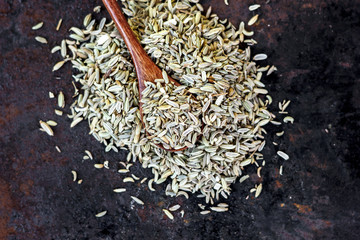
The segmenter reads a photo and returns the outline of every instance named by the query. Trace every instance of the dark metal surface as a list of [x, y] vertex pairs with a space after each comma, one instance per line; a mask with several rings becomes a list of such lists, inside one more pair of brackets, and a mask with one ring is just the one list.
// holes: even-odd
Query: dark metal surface
[[[52, 66], [61, 57], [49, 54], [50, 48], [68, 34], [67, 29], [74, 25], [80, 25], [84, 16], [101, 1], [83, 1], [0, 0], [0, 160], [0, 239], [357, 239], [359, 235], [360, 170], [359, 161], [360, 69], [359, 65], [360, 13], [359, 1], [315, 0], [290, 1], [286, 0], [272, 1], [258, 0], [262, 5], [259, 24], [255, 26], [258, 45], [253, 51], [268, 53], [270, 62], [278, 66], [279, 72], [265, 80], [276, 103], [283, 99], [293, 100], [289, 110], [296, 120], [294, 124], [285, 126], [286, 135], [279, 139], [271, 137], [278, 129], [269, 126], [268, 144], [264, 152], [267, 162], [262, 172], [264, 188], [261, 197], [257, 199], [245, 199], [253, 183], [245, 185], [235, 184], [233, 194], [225, 201], [231, 205], [229, 212], [221, 214], [200, 215], [197, 203], [203, 203], [193, 195], [188, 201], [181, 197], [175, 199], [164, 196], [164, 185], [156, 186], [157, 192], [150, 192], [145, 185], [133, 184], [126, 194], [114, 194], [112, 188], [125, 186], [116, 170], [127, 154], [103, 153], [103, 147], [87, 134], [87, 126], [84, 122], [74, 129], [69, 129], [70, 120], [54, 115], [55, 100], [48, 99], [48, 91], [64, 91], [68, 104], [72, 93], [70, 65], [55, 73], [51, 72]], [[222, 0], [203, 0], [205, 6], [212, 5], [214, 11], [222, 17], [229, 17], [235, 25], [251, 16], [246, 7], [255, 1], [230, 0], [230, 6], [225, 6]], [[38, 130], [38, 119], [54, 119], [59, 123], [52, 138]], [[97, 161], [110, 160], [110, 169], [95, 170], [91, 161], [82, 159], [84, 149], [91, 149]], [[164, 216], [162, 209], [177, 203], [181, 204], [185, 212], [184, 218], [175, 212], [175, 220], [171, 221]], [[275, 154], [278, 149], [284, 149], [292, 159], [284, 163], [284, 175], [280, 177], [277, 169], [282, 162]], [[130, 204], [130, 195], [138, 196], [146, 202], [144, 207]], [[137, 165], [133, 168], [136, 175], [151, 177], [150, 172]], [[33, 39], [38, 34], [48, 38], [50, 45], [41, 45]], [[81, 185], [72, 182], [71, 170], [76, 170], [83, 181]], [[32, 31], [31, 26], [40, 21], [46, 22], [40, 31]], [[60, 31], [54, 32], [57, 22], [62, 17], [64, 21]], [[93, 216], [103, 210], [109, 211], [105, 217], [98, 219]], [[62, 148], [62, 154], [55, 151], [55, 144]], [[274, 139], [281, 144], [277, 147], [270, 144]], [[258, 181], [254, 175], [252, 181]]]

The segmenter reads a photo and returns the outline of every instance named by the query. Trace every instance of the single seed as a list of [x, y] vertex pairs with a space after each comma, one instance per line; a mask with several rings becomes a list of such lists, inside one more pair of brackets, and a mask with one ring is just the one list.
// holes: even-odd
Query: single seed
[[250, 26], [254, 24], [258, 19], [259, 15], [257, 14], [251, 18], [248, 22], [249, 27]]
[[73, 181], [75, 182], [77, 178], [77, 174], [76, 171], [72, 170], [74, 171], [71, 171], [71, 172], [73, 176]]
[[57, 63], [56, 63], [53, 68], [52, 71], [57, 71], [58, 70], [64, 65], [65, 61], [61, 61]]
[[289, 121], [292, 125], [294, 121], [294, 118], [290, 116], [286, 116], [283, 120], [284, 123], [289, 123]]
[[104, 167], [104, 164], [94, 164], [94, 167], [100, 169]]
[[105, 216], [107, 213], [107, 211], [103, 211], [95, 215], [98, 219], [99, 218]]
[[258, 54], [254, 56], [253, 59], [254, 61], [258, 61], [267, 59], [267, 55], [265, 54]]
[[277, 136], [282, 136], [284, 133], [284, 131], [276, 133]]
[[35, 39], [37, 41], [41, 43], [46, 44], [48, 43], [46, 39], [46, 38], [40, 36], [36, 36]]
[[83, 120], [83, 118], [81, 117], [74, 119], [70, 125], [70, 129], [71, 128], [75, 126]]
[[131, 177], [127, 177], [123, 179], [123, 182], [135, 182], [133, 178]]
[[93, 158], [92, 154], [89, 150], [85, 150], [85, 152], [89, 158], [93, 160]]
[[63, 112], [60, 110], [55, 109], [55, 114], [59, 116], [62, 116]]
[[285, 160], [288, 160], [289, 158], [289, 156], [285, 153], [281, 151], [277, 151], [277, 155], [278, 155]]
[[62, 17], [58, 22], [56, 29], [56, 31], [59, 31], [60, 28], [63, 20], [62, 21]]
[[56, 150], [60, 153], [61, 153], [61, 149], [57, 146], [55, 146]]
[[167, 209], [163, 209], [163, 211], [168, 218], [172, 220], [174, 220], [174, 217], [171, 212], [170, 213]]
[[32, 27], [32, 30], [36, 30], [40, 29], [43, 25], [43, 22], [41, 22], [37, 24]]
[[51, 92], [49, 92], [49, 98], [51, 99], [55, 97], [55, 95]]
[[124, 188], [119, 188], [112, 190], [117, 193], [121, 193], [126, 191], [126, 189]]
[[206, 210], [205, 211], [201, 211], [200, 214], [205, 215], [210, 213], [212, 211]]
[[257, 187], [255, 193], [255, 198], [257, 198], [260, 194], [262, 190], [262, 184], [260, 183]]
[[250, 11], [252, 11], [256, 10], [262, 6], [258, 4], [253, 4], [255, 5], [250, 5], [249, 8]]
[[56, 122], [52, 120], [48, 120], [46, 123], [50, 126], [57, 126], [57, 123]]
[[228, 211], [228, 208], [224, 207], [210, 207], [211, 210], [217, 212], [223, 212]]
[[101, 6], [96, 6], [93, 10], [93, 12], [98, 13], [100, 12], [101, 8]]
[[178, 210], [181, 206], [178, 204], [176, 205], [175, 205], [169, 208], [170, 211], [174, 211]]
[[141, 205], [144, 205], [144, 202], [138, 198], [134, 196], [131, 196], [132, 199], [137, 203]]

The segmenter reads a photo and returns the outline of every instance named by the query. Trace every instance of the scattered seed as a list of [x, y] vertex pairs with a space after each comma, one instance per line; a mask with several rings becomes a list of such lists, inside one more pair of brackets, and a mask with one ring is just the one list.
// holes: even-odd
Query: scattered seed
[[221, 207], [225, 207], [223, 208], [229, 207], [229, 205], [225, 203], [220, 203], [216, 206]]
[[56, 29], [56, 31], [59, 31], [60, 28], [63, 20], [62, 21], [62, 17], [58, 22]]
[[104, 161], [104, 167], [107, 169], [109, 169], [108, 163], [110, 162], [108, 161]]
[[200, 214], [205, 215], [210, 213], [212, 211], [206, 210], [205, 211], [201, 211]]
[[62, 49], [61, 48], [60, 46], [56, 46], [51, 49], [51, 53], [54, 53]]
[[144, 202], [138, 198], [134, 196], [131, 196], [132, 199], [137, 203], [141, 205], [144, 205]]
[[258, 4], [253, 4], [255, 5], [250, 5], [249, 8], [250, 11], [252, 11], [256, 10], [262, 6]]
[[260, 179], [261, 177], [261, 171], [262, 167], [259, 167], [257, 170], [257, 174]]
[[92, 154], [89, 150], [85, 150], [85, 152], [90, 159], [93, 160], [93, 158]]
[[58, 70], [64, 65], [65, 61], [61, 61], [57, 63], [56, 63], [53, 68], [52, 70], [53, 72]]
[[217, 212], [223, 212], [228, 211], [228, 208], [224, 207], [210, 207], [211, 210]]
[[284, 123], [289, 123], [289, 121], [292, 125], [294, 121], [294, 118], [290, 116], [286, 116], [283, 120]]
[[284, 133], [284, 131], [276, 133], [277, 136], [282, 136]]
[[248, 25], [251, 26], [258, 20], [259, 15], [257, 14], [251, 18], [248, 22]]
[[262, 184], [260, 183], [257, 187], [255, 193], [255, 198], [257, 198], [260, 194], [262, 190]]
[[101, 212], [95, 215], [95, 216], [99, 218], [105, 216], [107, 213], [107, 211], [102, 211], [104, 212]]
[[126, 189], [124, 188], [119, 188], [112, 190], [117, 193], [121, 193], [126, 191]]
[[181, 206], [178, 204], [175, 205], [169, 208], [170, 211], [177, 211]]
[[60, 153], [61, 153], [61, 149], [57, 146], [55, 146], [56, 150]]
[[94, 167], [100, 169], [102, 169], [104, 166], [104, 164], [94, 164]]
[[275, 71], [277, 71], [277, 69], [273, 64], [272, 68], [271, 66], [267, 73], [267, 77], [268, 76], [274, 72]]
[[32, 30], [36, 30], [40, 29], [43, 25], [43, 22], [41, 22], [37, 24], [32, 27]]
[[239, 181], [241, 184], [243, 182], [251, 176], [247, 175], [244, 175], [246, 176], [242, 176]]
[[55, 114], [59, 116], [62, 116], [63, 114], [63, 112], [59, 110], [55, 109]]
[[131, 177], [127, 177], [123, 179], [123, 182], [135, 182], [133, 178]]
[[66, 41], [64, 40], [62, 40], [61, 45], [61, 55], [64, 59], [66, 57], [67, 53]]
[[72, 172], [71, 170], [71, 172], [73, 176], [73, 181], [75, 182], [77, 178], [77, 172], [73, 170]]
[[56, 122], [52, 120], [48, 120], [46, 123], [50, 126], [57, 126], [57, 123]]
[[36, 36], [35, 39], [37, 41], [41, 43], [46, 44], [48, 43], [46, 39], [46, 38], [40, 36]]
[[163, 209], [163, 211], [168, 218], [172, 220], [174, 220], [174, 217], [171, 212], [170, 213], [167, 209]]
[[155, 179], [150, 179], [148, 182], [148, 186], [151, 191], [155, 191], [155, 190], [152, 186], [152, 184], [154, 180]]
[[267, 55], [265, 54], [258, 54], [254, 56], [253, 59], [254, 61], [258, 61], [267, 59]]
[[93, 10], [93, 12], [98, 13], [101, 11], [101, 6], [96, 6]]
[[70, 129], [71, 128], [75, 126], [83, 120], [83, 118], [81, 117], [77, 117], [79, 118], [74, 119], [70, 125]]
[[285, 160], [288, 160], [289, 158], [289, 156], [285, 153], [281, 151], [277, 151], [277, 155], [278, 155]]
[[47, 123], [40, 120], [39, 122], [41, 127], [48, 135], [53, 136], [54, 136], [53, 130], [51, 128]]

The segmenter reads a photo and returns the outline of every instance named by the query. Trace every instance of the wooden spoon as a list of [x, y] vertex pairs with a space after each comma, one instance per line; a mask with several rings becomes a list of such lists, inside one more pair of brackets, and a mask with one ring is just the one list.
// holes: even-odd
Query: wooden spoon
[[[134, 63], [138, 79], [140, 101], [141, 99], [143, 90], [145, 89], [145, 81], [154, 82], [155, 79], [163, 79], [162, 72], [155, 64], [147, 54], [139, 42], [134, 34], [122, 12], [120, 7], [116, 0], [102, 0], [110, 15], [116, 25], [118, 30], [129, 50]], [[160, 145], [156, 145], [165, 150], [173, 152], [177, 151], [181, 151], [187, 149], [186, 147], [179, 149], [167, 149]], [[168, 76], [170, 82], [177, 86], [181, 85], [177, 81]], [[141, 118], [143, 118], [142, 109], [140, 102], [140, 108]]]

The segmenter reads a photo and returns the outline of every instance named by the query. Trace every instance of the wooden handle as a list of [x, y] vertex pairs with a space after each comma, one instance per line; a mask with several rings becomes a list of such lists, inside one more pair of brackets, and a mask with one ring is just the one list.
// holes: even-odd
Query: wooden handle
[[146, 52], [144, 50], [133, 32], [121, 10], [120, 6], [116, 0], [103, 0], [103, 2], [109, 13], [111, 17], [116, 25], [119, 32], [126, 44], [131, 54], [137, 57], [140, 56], [147, 56]]
[[139, 81], [139, 88], [140, 92], [145, 89], [144, 80], [149, 81], [153, 81], [153, 76], [151, 73], [151, 69], [158, 68], [147, 54], [134, 34], [121, 10], [120, 6], [116, 0], [102, 0], [110, 15], [116, 25], [118, 30], [129, 50], [135, 66], [137, 73]]

